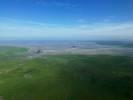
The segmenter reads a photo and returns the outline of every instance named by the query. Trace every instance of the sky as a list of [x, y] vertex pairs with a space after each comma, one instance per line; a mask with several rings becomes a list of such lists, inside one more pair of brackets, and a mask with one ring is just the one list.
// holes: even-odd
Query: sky
[[0, 39], [50, 39], [54, 40], [58, 39], [65, 40], [133, 40], [133, 0], [0, 0]]

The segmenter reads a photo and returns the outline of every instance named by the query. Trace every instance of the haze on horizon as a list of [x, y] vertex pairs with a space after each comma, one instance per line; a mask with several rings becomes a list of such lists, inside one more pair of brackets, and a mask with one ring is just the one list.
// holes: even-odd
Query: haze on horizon
[[78, 40], [132, 40], [133, 36], [133, 4], [133, 0], [0, 0], [0, 39], [51, 39]]

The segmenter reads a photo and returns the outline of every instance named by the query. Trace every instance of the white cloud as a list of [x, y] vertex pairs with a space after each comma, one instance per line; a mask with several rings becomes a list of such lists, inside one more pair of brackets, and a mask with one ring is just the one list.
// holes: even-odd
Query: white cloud
[[48, 24], [31, 21], [17, 21], [13, 20], [5, 23], [4, 22], [0, 24], [0, 37], [15, 37], [32, 38], [56, 38], [73, 39], [116, 39], [129, 40], [133, 39], [133, 23], [129, 22], [117, 23], [111, 23], [107, 22], [90, 24], [81, 24], [69, 27], [67, 26], [52, 24]]

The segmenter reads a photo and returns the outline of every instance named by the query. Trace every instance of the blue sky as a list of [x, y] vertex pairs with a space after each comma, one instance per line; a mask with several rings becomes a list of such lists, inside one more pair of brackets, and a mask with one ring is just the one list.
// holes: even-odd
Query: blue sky
[[16, 39], [14, 38], [23, 39], [63, 39], [84, 40], [132, 40], [133, 36], [133, 0], [0, 0], [0, 39]]

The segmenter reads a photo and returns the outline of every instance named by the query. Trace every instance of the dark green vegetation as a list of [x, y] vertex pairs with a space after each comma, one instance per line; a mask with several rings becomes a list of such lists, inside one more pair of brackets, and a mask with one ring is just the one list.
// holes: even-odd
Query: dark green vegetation
[[17, 56], [22, 54], [26, 52], [27, 52], [28, 49], [24, 48], [13, 47], [9, 46], [0, 46], [0, 60], [5, 58], [6, 59], [12, 57], [17, 57]]
[[[10, 59], [0, 60], [0, 96], [1, 96], [6, 100], [132, 100], [133, 96], [133, 58], [122, 56], [116, 56], [96, 55], [92, 56], [78, 55], [46, 55], [40, 58], [36, 58], [30, 59], [25, 58], [25, 59], [20, 56], [16, 59], [17, 58], [11, 58], [13, 56], [11, 52], [10, 54]], [[14, 48], [12, 52], [17, 52], [22, 50], [23, 51], [21, 47], [21, 50]], [[6, 59], [6, 56], [2, 56], [5, 57]]]

